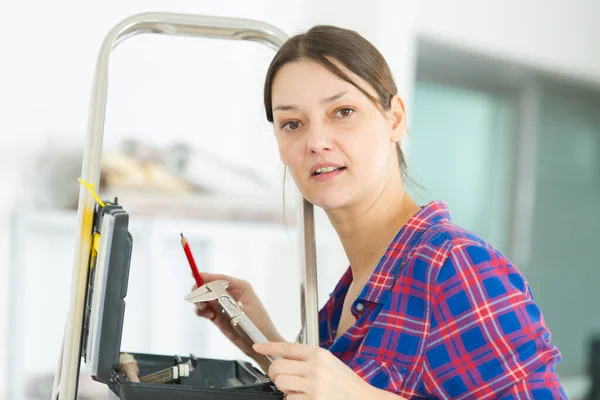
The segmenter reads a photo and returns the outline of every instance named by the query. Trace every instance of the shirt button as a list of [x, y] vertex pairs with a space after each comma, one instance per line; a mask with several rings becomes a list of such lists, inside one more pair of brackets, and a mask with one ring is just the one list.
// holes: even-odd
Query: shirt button
[[356, 305], [356, 309], [359, 311], [361, 311], [365, 308], [364, 307], [363, 303], [359, 303]]

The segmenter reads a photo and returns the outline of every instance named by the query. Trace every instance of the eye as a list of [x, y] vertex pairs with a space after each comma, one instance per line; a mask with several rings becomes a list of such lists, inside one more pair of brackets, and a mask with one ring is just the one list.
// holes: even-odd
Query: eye
[[294, 121], [289, 121], [284, 123], [281, 125], [281, 129], [292, 131], [297, 129], [300, 127], [300, 123], [298, 121], [292, 120]]
[[353, 109], [349, 108], [342, 108], [338, 110], [337, 109], [336, 116], [338, 116], [344, 118], [350, 116], [354, 111]]

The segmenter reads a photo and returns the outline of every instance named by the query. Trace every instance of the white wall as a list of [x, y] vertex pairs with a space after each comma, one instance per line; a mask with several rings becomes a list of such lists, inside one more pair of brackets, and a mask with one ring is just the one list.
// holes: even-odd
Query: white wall
[[571, 76], [577, 79], [588, 80], [600, 85], [600, 47], [598, 43], [600, 36], [600, 3], [596, 0], [510, 0], [494, 1], [460, 0], [449, 1], [441, 0], [421, 0], [419, 17], [417, 21], [417, 30], [420, 36], [509, 60], [520, 62], [537, 68]]
[[[322, 2], [318, 0], [203, 1], [197, 2], [166, 0], [83, 2], [72, 0], [47, 1], [32, 0], [17, 2], [1, 2], [0, 49], [0, 178], [3, 185], [0, 201], [0, 339], [0, 360], [5, 360], [8, 329], [10, 245], [10, 213], [17, 207], [28, 207], [37, 182], [47, 168], [43, 164], [31, 175], [32, 157], [42, 151], [50, 157], [59, 150], [82, 151], [88, 115], [88, 106], [96, 56], [103, 38], [117, 22], [132, 14], [148, 11], [165, 11], [250, 18], [270, 22], [291, 35], [318, 23], [337, 24], [358, 30], [380, 47], [396, 74], [401, 93], [408, 98], [411, 92], [414, 60], [412, 34], [418, 1], [403, 2], [401, 7], [392, 0]], [[273, 53], [257, 44], [201, 41], [147, 35], [132, 39], [119, 46], [112, 56], [105, 136], [105, 146], [110, 146], [126, 135], [140, 135], [158, 145], [180, 138], [221, 151], [260, 170], [266, 170], [278, 179], [281, 171], [269, 125], [264, 121], [261, 94], [264, 72]], [[329, 282], [338, 276], [344, 256], [337, 247], [325, 258], [336, 263], [326, 277]], [[0, 388], [6, 387], [8, 361], [0, 364]], [[38, 310], [19, 310], [25, 313], [43, 311], [43, 299]], [[328, 231], [319, 213], [319, 225]]]

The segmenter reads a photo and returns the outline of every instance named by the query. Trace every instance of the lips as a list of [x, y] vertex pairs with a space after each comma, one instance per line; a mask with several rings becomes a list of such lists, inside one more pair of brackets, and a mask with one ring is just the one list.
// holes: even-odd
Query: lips
[[333, 172], [345, 170], [347, 168], [343, 165], [331, 163], [320, 163], [313, 166], [310, 171], [310, 175], [313, 177]]

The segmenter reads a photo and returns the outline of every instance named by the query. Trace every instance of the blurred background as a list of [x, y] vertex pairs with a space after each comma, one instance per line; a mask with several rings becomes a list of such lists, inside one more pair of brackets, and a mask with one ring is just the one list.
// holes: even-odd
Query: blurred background
[[[271, 23], [291, 36], [318, 24], [334, 24], [357, 30], [378, 47], [390, 63], [409, 113], [409, 134], [403, 144], [413, 185], [408, 188], [421, 205], [436, 198], [448, 202], [454, 221], [478, 233], [506, 254], [524, 273], [564, 358], [557, 368], [570, 399], [591, 398], [594, 382], [592, 343], [600, 331], [600, 277], [595, 246], [600, 233], [600, 3], [596, 0], [453, 0], [356, 1], [324, 0], [186, 1], [144, 0], [90, 2], [33, 0], [0, 3], [0, 49], [0, 180], [3, 186], [0, 207], [0, 399], [48, 399], [69, 306], [77, 227], [76, 209], [93, 74], [100, 44], [111, 28], [125, 17], [150, 10], [249, 18]], [[271, 127], [265, 120], [262, 99], [263, 78], [274, 51], [255, 43], [147, 35], [125, 40], [111, 55], [100, 194], [105, 200], [117, 195], [129, 214], [134, 242], [122, 344], [123, 351], [229, 359], [244, 358], [212, 325], [195, 317], [192, 306], [181, 300], [194, 283], [178, 239], [181, 231], [187, 236], [201, 270], [225, 273], [250, 280], [285, 337], [292, 341], [300, 328], [298, 259], [294, 217], [295, 193], [291, 182], [285, 182]], [[317, 248], [319, 272], [319, 304], [323, 304], [348, 262], [325, 216], [317, 210]], [[106, 398], [107, 387], [94, 383], [82, 368], [81, 398]]]

